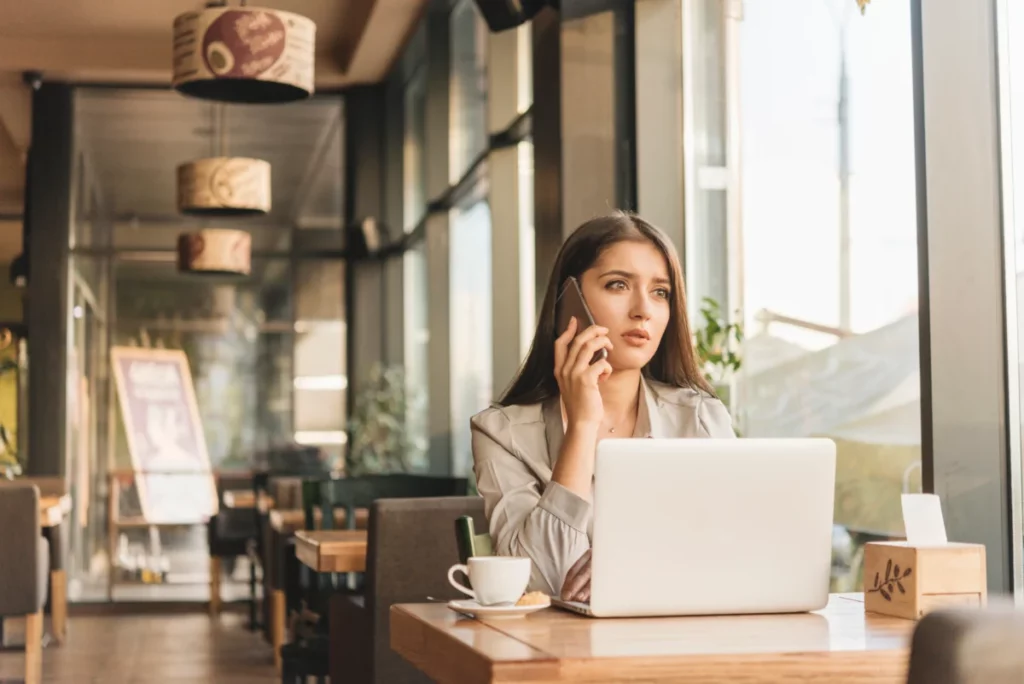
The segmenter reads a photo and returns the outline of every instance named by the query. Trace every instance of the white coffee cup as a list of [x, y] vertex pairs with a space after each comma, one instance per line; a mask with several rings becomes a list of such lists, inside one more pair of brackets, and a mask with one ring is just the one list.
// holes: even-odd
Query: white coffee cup
[[[467, 564], [456, 564], [448, 570], [448, 579], [453, 587], [473, 598], [481, 605], [485, 606], [506, 603], [514, 603], [521, 598], [529, 582], [531, 570], [531, 559], [523, 557], [510, 557], [482, 556], [469, 558]], [[454, 577], [455, 573], [460, 571], [468, 576], [472, 589], [457, 582]]]

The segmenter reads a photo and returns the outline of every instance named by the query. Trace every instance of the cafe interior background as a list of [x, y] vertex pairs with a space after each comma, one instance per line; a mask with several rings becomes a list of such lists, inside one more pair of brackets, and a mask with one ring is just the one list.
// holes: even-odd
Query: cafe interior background
[[[858, 589], [864, 542], [901, 537], [900, 493], [940, 492], [952, 537], [988, 545], [990, 585], [1020, 591], [1021, 567], [1019, 291], [1022, 270], [1015, 258], [1024, 230], [1011, 209], [1024, 190], [1024, 154], [1010, 140], [1024, 134], [1024, 80], [1024, 15], [1014, 3], [1001, 3], [998, 96], [985, 89], [974, 109], [958, 105], [932, 83], [956, 55], [940, 10], [926, 23], [912, 0], [640, 0], [624, 3], [568, 2], [511, 31], [490, 32], [474, 0], [393, 0], [386, 3], [283, 0], [267, 3], [315, 22], [315, 94], [290, 103], [224, 103], [170, 89], [171, 23], [194, 3], [55, 0], [7, 8], [0, 37], [0, 273], [0, 476], [64, 476], [72, 496], [68, 577], [71, 602], [207, 601], [209, 566], [201, 512], [181, 505], [177, 521], [147, 522], [129, 476], [139, 463], [132, 447], [178, 428], [128, 423], [111, 350], [182, 351], [209, 465], [218, 474], [249, 471], [276, 454], [307, 450], [332, 472], [402, 471], [472, 475], [468, 418], [500, 395], [528, 348], [548, 271], [563, 236], [588, 217], [615, 207], [633, 208], [667, 231], [684, 260], [689, 307], [707, 373], [729, 406], [739, 434], [750, 437], [830, 437], [838, 444], [832, 587], [835, 592]], [[270, 174], [267, 207], [241, 216], [182, 211], [180, 168], [217, 156], [261, 161]], [[216, 240], [216, 229], [241, 240], [242, 260], [203, 266], [178, 257], [182, 235]], [[957, 168], [954, 131], [980, 126], [995, 153]], [[225, 591], [245, 596], [249, 564], [241, 556]], [[182, 488], [152, 489], [175, 502]]]

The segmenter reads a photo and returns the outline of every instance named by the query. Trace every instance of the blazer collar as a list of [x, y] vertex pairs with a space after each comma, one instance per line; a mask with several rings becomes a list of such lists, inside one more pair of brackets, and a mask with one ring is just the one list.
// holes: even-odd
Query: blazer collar
[[[639, 438], [652, 438], [664, 435], [661, 417], [661, 407], [662, 403], [656, 392], [646, 378], [642, 374], [641, 379], [641, 400], [638, 410], [638, 414], [633, 436]], [[544, 401], [542, 410], [545, 428], [545, 434], [550, 462], [554, 463], [560, 451], [564, 435], [560, 397], [554, 396]]]

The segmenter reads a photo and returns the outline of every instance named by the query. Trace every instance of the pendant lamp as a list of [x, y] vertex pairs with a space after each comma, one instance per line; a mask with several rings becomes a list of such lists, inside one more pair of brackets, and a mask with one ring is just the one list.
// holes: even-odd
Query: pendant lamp
[[246, 216], [266, 214], [271, 210], [271, 165], [266, 161], [250, 158], [221, 156], [196, 160], [178, 166], [178, 209], [182, 214], [204, 216]]
[[173, 87], [183, 94], [207, 100], [237, 103], [272, 103], [296, 101], [307, 98], [314, 90], [315, 23], [306, 17], [294, 13], [265, 8], [242, 6], [229, 7], [223, 2], [211, 2], [203, 10], [187, 12], [176, 17], [173, 27]]
[[230, 229], [201, 229], [196, 231], [181, 234], [178, 238], [178, 270], [182, 272], [213, 275], [248, 275], [251, 271], [251, 235], [245, 231]]

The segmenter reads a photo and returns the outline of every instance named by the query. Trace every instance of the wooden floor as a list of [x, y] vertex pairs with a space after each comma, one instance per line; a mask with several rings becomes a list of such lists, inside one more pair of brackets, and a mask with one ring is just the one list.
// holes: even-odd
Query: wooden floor
[[[77, 616], [69, 619], [69, 640], [64, 646], [52, 645], [43, 650], [43, 682], [51, 684], [175, 684], [190, 682], [217, 684], [268, 684], [281, 681], [273, 669], [271, 649], [258, 632], [249, 632], [245, 627], [246, 617], [236, 613], [223, 614], [216, 622], [202, 613], [190, 614], [129, 616]], [[23, 679], [24, 654], [16, 652], [0, 652], [0, 684]], [[12, 624], [10, 641], [20, 641], [20, 627]]]

